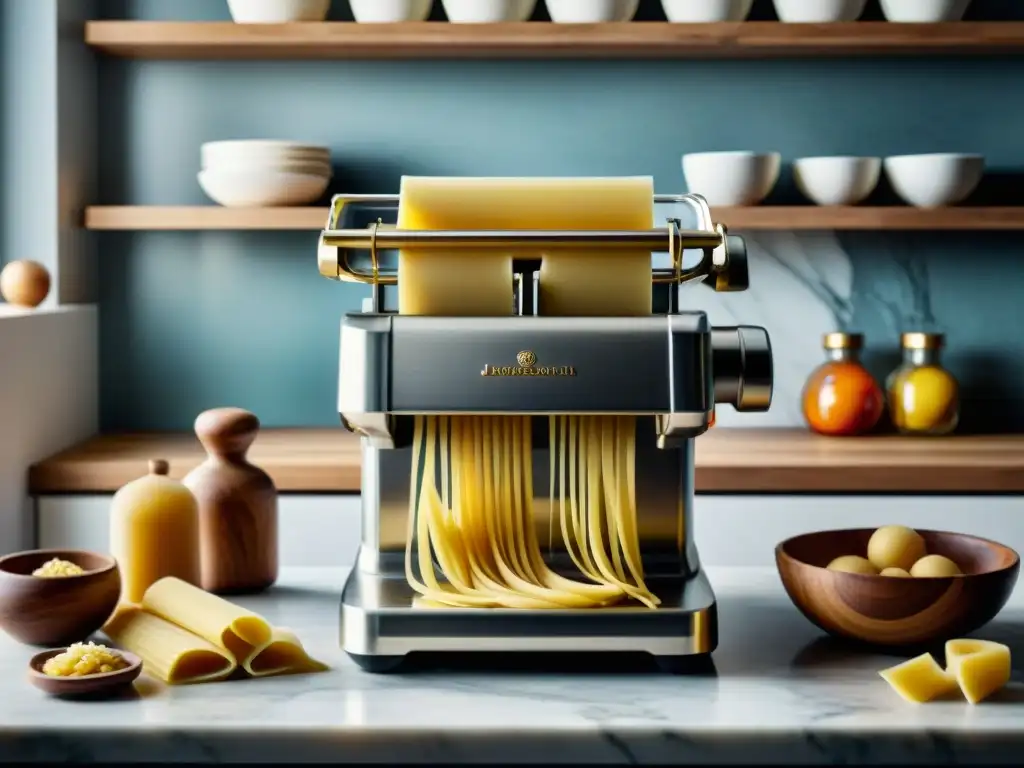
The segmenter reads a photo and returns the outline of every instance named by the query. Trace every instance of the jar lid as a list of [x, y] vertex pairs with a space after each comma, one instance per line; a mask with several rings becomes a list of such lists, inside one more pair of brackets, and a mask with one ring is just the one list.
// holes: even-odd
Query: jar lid
[[847, 349], [858, 350], [863, 347], [864, 339], [863, 334], [855, 333], [834, 332], [826, 334], [823, 338], [823, 343], [824, 349], [829, 350]]
[[911, 332], [901, 334], [901, 345], [904, 349], [927, 350], [941, 349], [944, 345], [944, 334], [938, 333]]

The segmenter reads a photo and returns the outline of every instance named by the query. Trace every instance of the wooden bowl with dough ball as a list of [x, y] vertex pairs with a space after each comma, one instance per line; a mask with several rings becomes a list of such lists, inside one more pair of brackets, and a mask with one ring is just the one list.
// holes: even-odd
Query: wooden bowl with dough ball
[[[920, 556], [910, 569], [880, 575], [881, 569], [867, 561], [868, 545], [877, 529], [849, 529], [808, 533], [788, 539], [776, 547], [776, 562], [785, 590], [796, 607], [815, 625], [832, 635], [880, 646], [913, 646], [937, 643], [973, 632], [992, 620], [1004, 606], [1016, 585], [1020, 566], [1019, 554], [1008, 547], [986, 539], [958, 533], [917, 530], [926, 550], [924, 564]], [[961, 575], [910, 575], [912, 570], [918, 574], [944, 573], [953, 568], [948, 561], [956, 564]], [[911, 557], [897, 546], [895, 559]]]
[[[51, 647], [64, 646], [86, 639], [101, 628], [117, 606], [121, 589], [120, 573], [115, 558], [100, 553], [78, 550], [42, 549], [11, 554], [0, 558], [0, 628], [13, 638], [25, 644]], [[79, 573], [73, 575], [32, 575], [37, 571], [54, 563], [72, 564]]]

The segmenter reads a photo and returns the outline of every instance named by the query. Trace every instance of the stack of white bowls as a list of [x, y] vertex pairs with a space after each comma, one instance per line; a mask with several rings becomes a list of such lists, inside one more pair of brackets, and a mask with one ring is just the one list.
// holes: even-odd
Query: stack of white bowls
[[208, 142], [201, 146], [202, 169], [197, 176], [202, 189], [214, 202], [227, 207], [258, 207], [306, 205], [317, 201], [324, 195], [332, 176], [329, 148], [279, 140], [233, 140]]

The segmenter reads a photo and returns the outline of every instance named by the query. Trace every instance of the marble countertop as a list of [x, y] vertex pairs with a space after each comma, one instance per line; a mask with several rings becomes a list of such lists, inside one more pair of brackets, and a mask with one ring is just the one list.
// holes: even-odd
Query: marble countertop
[[[361, 672], [338, 648], [338, 602], [345, 571], [310, 569], [284, 572], [279, 586], [266, 595], [238, 600], [276, 623], [296, 629], [313, 655], [333, 666], [323, 674], [169, 688], [143, 675], [134, 692], [114, 701], [77, 702], [49, 699], [28, 684], [24, 670], [33, 650], [0, 636], [0, 761], [393, 762], [700, 763], [1018, 763], [1024, 743], [1024, 685], [1014, 683], [994, 700], [974, 708], [956, 700], [915, 707], [898, 698], [876, 674], [894, 658], [854, 653], [822, 635], [789, 604], [773, 569], [708, 569], [721, 610], [721, 643], [714, 657], [716, 675], [676, 677], [648, 671], [426, 671], [403, 675], [376, 676]], [[983, 635], [1020, 648], [1024, 639], [1024, 594], [1019, 593]]]

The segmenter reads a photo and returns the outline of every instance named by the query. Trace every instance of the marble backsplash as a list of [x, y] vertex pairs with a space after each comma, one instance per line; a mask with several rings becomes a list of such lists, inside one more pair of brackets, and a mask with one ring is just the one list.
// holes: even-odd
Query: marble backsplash
[[723, 426], [801, 426], [800, 395], [806, 376], [824, 359], [821, 336], [836, 329], [866, 334], [865, 364], [881, 379], [899, 362], [899, 333], [911, 330], [940, 331], [948, 337], [943, 360], [962, 382], [964, 404], [963, 429], [973, 431], [1015, 430], [1024, 425], [1024, 401], [1019, 384], [1024, 374], [1024, 342], [1020, 339], [1024, 275], [1018, 255], [1001, 247], [1008, 239], [985, 236], [980, 240], [961, 234], [874, 234], [819, 232], [747, 232], [752, 287], [747, 292], [717, 294], [699, 285], [682, 289], [681, 306], [706, 311], [714, 325], [749, 324], [766, 326], [772, 338], [775, 363], [775, 396], [771, 409], [765, 414], [738, 414], [728, 407], [720, 410], [717, 421]]

